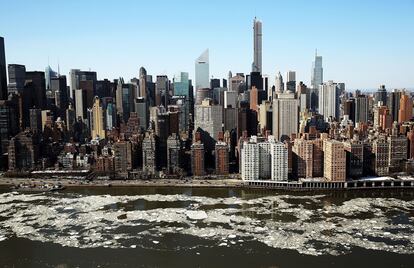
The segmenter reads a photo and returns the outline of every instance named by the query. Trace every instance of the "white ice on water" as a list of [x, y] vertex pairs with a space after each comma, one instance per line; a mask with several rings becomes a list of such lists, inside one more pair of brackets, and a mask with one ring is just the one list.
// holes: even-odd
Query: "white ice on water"
[[[85, 248], [98, 247], [121, 248], [134, 248], [149, 239], [155, 245], [160, 243], [162, 235], [170, 233], [189, 235], [215, 242], [215, 246], [241, 246], [248, 241], [257, 241], [274, 248], [295, 250], [301, 253], [312, 255], [330, 254], [334, 255], [346, 253], [356, 246], [368, 249], [414, 254], [414, 200], [409, 201], [393, 198], [356, 198], [340, 203], [330, 203], [323, 195], [315, 196], [300, 196], [280, 195], [251, 198], [230, 197], [226, 198], [213, 198], [201, 196], [175, 195], [147, 195], [125, 196], [61, 194], [57, 195], [4, 193], [0, 197], [0, 243], [12, 235], [38, 241], [59, 243], [64, 246]], [[145, 210], [128, 210], [124, 208], [128, 203], [143, 200], [150, 202], [170, 202], [185, 201], [191, 204], [186, 208], [165, 205], [161, 208]], [[405, 220], [398, 224], [392, 222], [392, 215], [405, 215]], [[123, 230], [124, 227], [139, 228], [144, 227], [135, 233]], [[224, 209], [223, 205], [233, 205]]]

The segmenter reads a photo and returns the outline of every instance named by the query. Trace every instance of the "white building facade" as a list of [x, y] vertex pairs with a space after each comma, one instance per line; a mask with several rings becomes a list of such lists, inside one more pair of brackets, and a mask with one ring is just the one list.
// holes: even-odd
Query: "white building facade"
[[286, 181], [288, 178], [288, 165], [287, 150], [282, 142], [277, 142], [273, 136], [269, 136], [267, 140], [253, 136], [249, 140], [244, 142], [241, 152], [241, 174], [243, 180], [263, 180]]

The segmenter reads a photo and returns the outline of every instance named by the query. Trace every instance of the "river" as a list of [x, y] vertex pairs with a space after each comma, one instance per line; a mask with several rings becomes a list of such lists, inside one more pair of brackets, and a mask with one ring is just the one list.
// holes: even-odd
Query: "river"
[[56, 193], [17, 193], [0, 187], [0, 267], [236, 267], [351, 267], [412, 267], [414, 260], [414, 193], [410, 191], [383, 191], [293, 192], [236, 189], [121, 187], [87, 187], [67, 189]]

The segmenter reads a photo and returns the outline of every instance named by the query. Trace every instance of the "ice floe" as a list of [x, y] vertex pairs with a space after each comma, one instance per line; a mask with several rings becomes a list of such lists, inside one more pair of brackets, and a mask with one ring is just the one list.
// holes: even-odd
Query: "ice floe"
[[[237, 246], [249, 241], [256, 241], [274, 248], [295, 250], [304, 254], [315, 255], [328, 254], [335, 255], [347, 253], [355, 247], [409, 254], [414, 254], [414, 200], [391, 198], [357, 198], [338, 203], [332, 203], [323, 195], [312, 196], [300, 195], [280, 195], [245, 198], [239, 197], [217, 198], [179, 194], [173, 195], [146, 195], [124, 196], [67, 194], [53, 195], [44, 194], [4, 193], [0, 195], [0, 241], [7, 240], [10, 235], [38, 241], [59, 243], [63, 246], [85, 248], [101, 247], [116, 248], [134, 248], [145, 245], [146, 240], [155, 246], [163, 241], [159, 238], [168, 233], [188, 235], [213, 241], [219, 247]], [[147, 209], [133, 205], [143, 200], [147, 202], [164, 202], [162, 206], [153, 206]], [[392, 218], [394, 214], [405, 215], [405, 221], [396, 224]], [[172, 203], [179, 201], [188, 202], [188, 206], [178, 207]], [[130, 205], [133, 209], [125, 209]]]

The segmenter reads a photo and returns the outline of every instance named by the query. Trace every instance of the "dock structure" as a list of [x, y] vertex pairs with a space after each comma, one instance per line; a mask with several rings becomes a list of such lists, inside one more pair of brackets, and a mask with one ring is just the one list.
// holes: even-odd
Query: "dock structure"
[[414, 178], [412, 179], [398, 179], [354, 180], [342, 182], [321, 180], [314, 180], [316, 179], [309, 180], [305, 179], [297, 181], [281, 181], [259, 180], [244, 181], [244, 186], [251, 188], [277, 189], [300, 190], [341, 190], [364, 189], [403, 189], [414, 188]]

